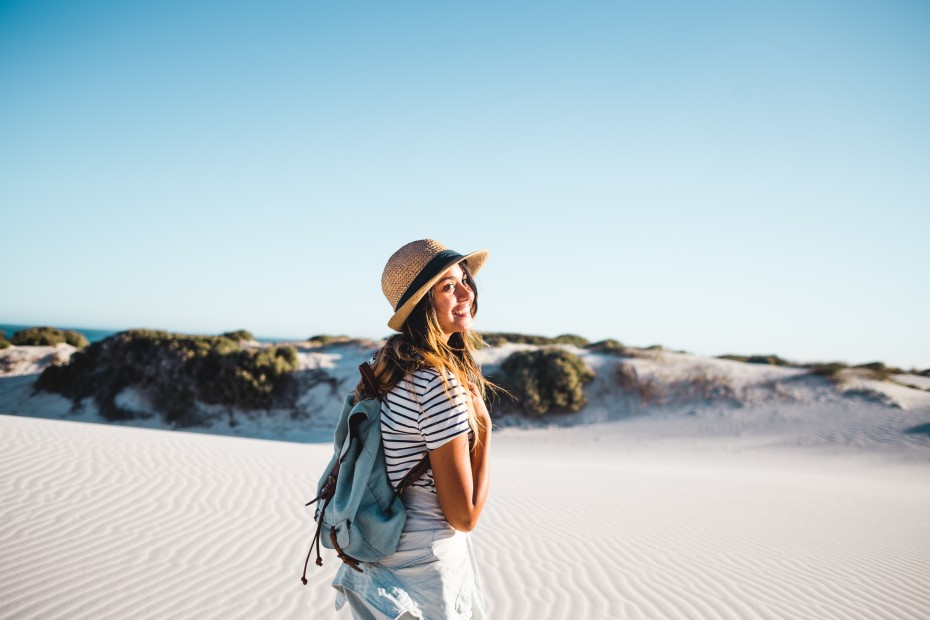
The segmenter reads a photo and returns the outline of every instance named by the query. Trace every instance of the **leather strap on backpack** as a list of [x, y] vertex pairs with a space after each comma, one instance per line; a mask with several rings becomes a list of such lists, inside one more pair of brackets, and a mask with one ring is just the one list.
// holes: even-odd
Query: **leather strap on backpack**
[[337, 536], [335, 528], [330, 528], [330, 539], [334, 549], [337, 553], [338, 558], [357, 572], [363, 572], [361, 568], [359, 567], [360, 561], [344, 553], [338, 543]]
[[429, 455], [428, 451], [424, 456], [402, 479], [395, 490], [396, 494], [401, 495], [409, 487], [423, 476], [431, 468]]
[[307, 556], [305, 560], [304, 569], [301, 580], [304, 585], [307, 585], [306, 573], [310, 557], [315, 545], [317, 555], [316, 562], [317, 566], [322, 566], [322, 558], [320, 552], [320, 538], [323, 521], [322, 516], [330, 502], [335, 492], [335, 488], [341, 462], [337, 460], [332, 470], [328, 476], [327, 481], [319, 495], [305, 504], [305, 506], [309, 506], [314, 503], [319, 502], [316, 513], [317, 525]]
[[376, 378], [369, 363], [364, 361], [359, 367], [363, 382], [368, 393], [378, 398], [379, 401], [383, 401], [383, 396]]

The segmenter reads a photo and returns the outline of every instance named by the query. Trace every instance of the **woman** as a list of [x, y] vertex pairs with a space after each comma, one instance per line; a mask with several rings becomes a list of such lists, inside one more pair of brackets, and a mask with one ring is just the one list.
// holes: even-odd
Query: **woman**
[[394, 486], [428, 453], [431, 469], [402, 494], [408, 517], [396, 553], [376, 563], [368, 563], [360, 573], [342, 564], [332, 584], [338, 591], [336, 609], [348, 604], [355, 618], [441, 619], [487, 617], [471, 545], [466, 533], [474, 528], [485, 504], [489, 485], [490, 419], [483, 397], [488, 386], [473, 358], [474, 345], [481, 340], [471, 331], [477, 308], [477, 289], [472, 278], [485, 262], [487, 251], [461, 255], [430, 239], [407, 243], [390, 257], [382, 275], [382, 289], [394, 312], [387, 325], [397, 331], [376, 354], [371, 363], [383, 394], [381, 425], [387, 469]]

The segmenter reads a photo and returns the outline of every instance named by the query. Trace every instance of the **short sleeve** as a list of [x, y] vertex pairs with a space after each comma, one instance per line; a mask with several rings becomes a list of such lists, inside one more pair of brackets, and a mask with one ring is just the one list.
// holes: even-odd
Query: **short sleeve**
[[470, 430], [468, 422], [467, 396], [465, 390], [452, 375], [448, 375], [449, 388], [447, 392], [439, 374], [431, 371], [430, 377], [420, 398], [421, 413], [419, 420], [419, 429], [425, 441], [428, 450], [434, 450], [460, 435], [467, 434]]

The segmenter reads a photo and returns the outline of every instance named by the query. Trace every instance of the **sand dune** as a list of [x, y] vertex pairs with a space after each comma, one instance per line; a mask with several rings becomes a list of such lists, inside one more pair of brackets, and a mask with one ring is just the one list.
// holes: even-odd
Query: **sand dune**
[[[585, 391], [590, 404], [579, 413], [534, 420], [512, 414], [497, 418], [491, 498], [474, 536], [492, 617], [507, 619], [627, 618], [632, 619], [891, 619], [930, 618], [930, 386], [924, 376], [900, 375], [888, 383], [853, 374], [834, 384], [801, 369], [749, 364], [668, 352], [647, 351], [623, 358], [578, 351], [598, 375]], [[311, 510], [304, 507], [329, 456], [338, 398], [357, 381], [356, 365], [370, 355], [370, 347], [349, 345], [299, 351], [302, 381], [297, 410], [237, 416], [236, 425], [222, 423], [190, 430], [234, 436], [173, 432], [155, 415], [118, 424], [105, 424], [89, 398], [78, 408], [56, 395], [31, 393], [38, 371], [69, 353], [65, 348], [18, 348], [1, 355], [0, 411], [31, 417], [0, 416], [0, 619], [243, 618], [336, 618], [330, 581], [339, 561], [327, 551], [323, 568], [309, 567], [310, 586], [298, 581], [311, 535]], [[490, 371], [522, 344], [482, 350], [482, 363]], [[616, 380], [622, 366], [650, 389], [649, 394], [621, 389]], [[145, 397], [130, 388], [120, 394], [121, 406], [145, 411]]]
[[[624, 437], [618, 424], [578, 428], [496, 432], [492, 496], [474, 537], [493, 618], [767, 618], [930, 618], [930, 496], [926, 492], [930, 463], [790, 450], [737, 450], [733, 441], [713, 451], [676, 440], [648, 444]], [[13, 619], [88, 618], [335, 618], [329, 582], [338, 560], [327, 552], [323, 569], [311, 566], [309, 587], [301, 586], [299, 576], [310, 535], [310, 511], [302, 506], [329, 456], [330, 446], [192, 434], [0, 415], [0, 617]]]

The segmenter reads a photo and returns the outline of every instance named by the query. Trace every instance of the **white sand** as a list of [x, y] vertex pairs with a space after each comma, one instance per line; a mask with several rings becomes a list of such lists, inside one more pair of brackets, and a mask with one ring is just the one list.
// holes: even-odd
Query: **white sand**
[[[659, 440], [632, 421], [563, 429], [501, 431], [494, 436], [493, 486], [488, 506], [474, 535], [492, 618], [524, 618], [893, 619], [930, 617], [930, 461], [926, 438], [907, 445], [908, 459], [894, 459], [883, 451], [837, 453], [801, 442], [758, 449], [759, 438], [701, 437], [689, 431]], [[331, 578], [338, 560], [327, 551], [323, 569], [311, 565], [309, 587], [298, 581], [311, 533], [311, 511], [305, 508], [331, 447], [0, 415], [0, 619], [209, 618], [332, 618]]]
[[[837, 385], [799, 369], [749, 364], [670, 352], [644, 351], [622, 358], [576, 350], [598, 374], [585, 391], [589, 404], [582, 412], [534, 421], [514, 414], [499, 419], [505, 430], [495, 433], [491, 498], [474, 536], [492, 618], [874, 619], [930, 618], [930, 378], [896, 374], [894, 383], [871, 380], [863, 371], [848, 370]], [[167, 431], [157, 415], [118, 424], [87, 424], [102, 421], [92, 400], [77, 408], [59, 396], [31, 391], [40, 369], [68, 358], [70, 347], [14, 347], [0, 352], [0, 412], [32, 417], [0, 416], [0, 619], [244, 618], [333, 618], [331, 581], [338, 559], [326, 551], [324, 568], [309, 567], [310, 586], [301, 586], [299, 576], [312, 533], [312, 509], [304, 508], [332, 451], [329, 443], [304, 443], [331, 437], [341, 396], [357, 382], [357, 364], [369, 357], [372, 344], [300, 349], [300, 395], [295, 412], [228, 413], [211, 426], [191, 430], [239, 437]], [[534, 347], [509, 345], [480, 352], [488, 372], [515, 350]], [[146, 412], [145, 395], [129, 387], [117, 397], [124, 409]], [[636, 376], [644, 390], [621, 388], [620, 371]]]

